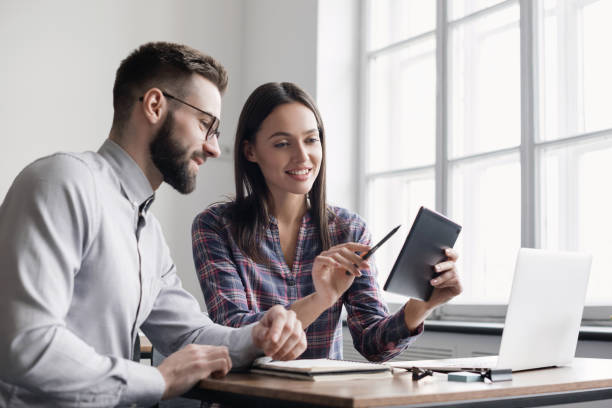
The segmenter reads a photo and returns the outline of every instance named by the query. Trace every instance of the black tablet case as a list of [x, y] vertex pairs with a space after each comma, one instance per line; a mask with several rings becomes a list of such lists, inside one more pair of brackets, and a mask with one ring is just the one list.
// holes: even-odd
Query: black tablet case
[[390, 273], [384, 286], [384, 290], [395, 293], [426, 301], [430, 298], [433, 288], [429, 282], [436, 275], [433, 266], [447, 258], [444, 252], [444, 248], [453, 248], [462, 227], [440, 214], [421, 206], [400, 253]]

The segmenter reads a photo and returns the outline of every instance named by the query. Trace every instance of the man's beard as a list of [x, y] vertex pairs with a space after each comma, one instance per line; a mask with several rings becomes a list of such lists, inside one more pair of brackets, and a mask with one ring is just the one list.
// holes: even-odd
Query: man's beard
[[163, 180], [169, 184], [180, 193], [185, 194], [191, 193], [195, 189], [196, 183], [196, 174], [190, 174], [189, 170], [190, 160], [188, 156], [188, 150], [181, 147], [172, 137], [172, 130], [174, 122], [172, 112], [169, 112], [162, 126], [157, 133], [150, 145], [151, 159], [163, 176]]

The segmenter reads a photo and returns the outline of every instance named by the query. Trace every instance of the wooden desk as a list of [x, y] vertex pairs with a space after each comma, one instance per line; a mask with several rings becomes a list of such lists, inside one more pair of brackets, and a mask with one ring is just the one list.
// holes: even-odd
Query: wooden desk
[[492, 384], [447, 382], [445, 374], [436, 374], [413, 383], [410, 372], [395, 375], [393, 379], [344, 381], [315, 383], [262, 375], [233, 373], [222, 379], [206, 379], [185, 396], [211, 402], [220, 402], [235, 406], [264, 407], [320, 407], [324, 406], [349, 407], [403, 406], [418, 407], [502, 407], [537, 406], [606, 399], [612, 399], [612, 360], [578, 358], [571, 367], [553, 368], [514, 373], [512, 381]]

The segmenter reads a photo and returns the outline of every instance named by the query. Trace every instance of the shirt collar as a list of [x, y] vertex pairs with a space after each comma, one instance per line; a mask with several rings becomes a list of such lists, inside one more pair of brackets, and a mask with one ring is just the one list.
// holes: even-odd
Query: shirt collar
[[146, 202], [148, 203], [142, 207], [147, 210], [154, 198], [154, 192], [148, 180], [139, 166], [124, 149], [112, 140], [107, 139], [100, 148], [98, 152], [109, 164], [114, 171], [118, 179], [127, 198], [135, 207], [139, 207]]

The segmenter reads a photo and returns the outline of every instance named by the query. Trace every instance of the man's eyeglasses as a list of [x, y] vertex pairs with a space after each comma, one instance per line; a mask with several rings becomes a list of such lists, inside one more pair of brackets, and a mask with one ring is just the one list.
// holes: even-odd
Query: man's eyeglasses
[[[220, 135], [218, 129], [220, 121], [216, 116], [197, 107], [170, 94], [162, 90], [162, 94], [167, 98], [172, 99], [189, 107], [211, 118], [212, 122], [210, 123], [205, 123], [203, 120], [202, 122], [206, 129], [205, 139], [207, 142], [211, 140], [212, 137], [216, 137], [218, 139]], [[142, 102], [145, 96], [141, 96], [138, 100]]]

